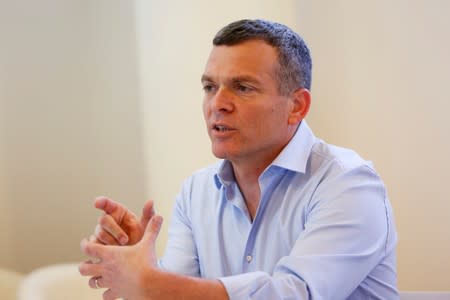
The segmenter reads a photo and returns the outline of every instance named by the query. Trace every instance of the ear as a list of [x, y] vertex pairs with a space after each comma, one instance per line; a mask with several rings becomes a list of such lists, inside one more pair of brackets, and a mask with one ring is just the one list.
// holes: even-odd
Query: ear
[[290, 99], [292, 102], [291, 109], [289, 113], [288, 122], [289, 125], [295, 125], [300, 123], [306, 116], [308, 114], [311, 102], [311, 95], [309, 89], [302, 88], [293, 92]]

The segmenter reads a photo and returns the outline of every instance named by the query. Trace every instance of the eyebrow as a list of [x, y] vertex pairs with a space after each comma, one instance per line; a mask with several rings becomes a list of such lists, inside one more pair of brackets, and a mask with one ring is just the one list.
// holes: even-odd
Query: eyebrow
[[245, 75], [241, 75], [243, 76], [238, 76], [231, 78], [231, 82], [236, 83], [243, 82], [247, 82], [255, 84], [259, 84], [261, 82], [255, 78], [256, 77]]
[[214, 81], [211, 79], [213, 78], [209, 76], [204, 74], [204, 75], [201, 76], [201, 81], [202, 83], [206, 81], [210, 81], [210, 82]]
[[[255, 78], [255, 77], [247, 75], [239, 75], [241, 76], [236, 76], [231, 78], [229, 81], [233, 82], [231, 83], [244, 82], [248, 82], [256, 84], [258, 84], [261, 82]], [[214, 82], [213, 78], [211, 76], [203, 74], [201, 78], [201, 82]]]

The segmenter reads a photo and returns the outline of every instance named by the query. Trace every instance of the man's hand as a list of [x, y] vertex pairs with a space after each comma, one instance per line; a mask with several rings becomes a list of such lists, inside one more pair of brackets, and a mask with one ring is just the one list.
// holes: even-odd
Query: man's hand
[[208, 300], [229, 300], [225, 287], [219, 280], [195, 278], [167, 272], [158, 269], [155, 251], [155, 242], [160, 230], [162, 222], [162, 217], [156, 215], [150, 219], [140, 241], [130, 246], [122, 246], [104, 245], [97, 242], [95, 237], [81, 241], [81, 251], [97, 262], [87, 261], [80, 264], [79, 269], [81, 275], [90, 276], [89, 285], [93, 288], [106, 288], [102, 299], [111, 300], [119, 298], [134, 300], [157, 300], [161, 299], [172, 300], [186, 299], [191, 300], [203, 299]]
[[154, 216], [148, 223], [143, 235], [139, 242], [131, 246], [121, 246], [103, 245], [89, 239], [82, 240], [80, 246], [83, 253], [99, 262], [86, 261], [79, 265], [79, 270], [82, 275], [92, 277], [89, 281], [89, 285], [93, 288], [107, 288], [103, 296], [105, 300], [115, 299], [121, 297], [125, 299], [155, 299], [154, 295], [148, 294], [148, 288], [147, 284], [152, 282], [151, 277], [162, 272], [157, 267], [157, 261], [155, 253], [155, 242], [160, 230], [161, 226], [163, 220], [161, 216]]
[[121, 204], [106, 197], [99, 197], [95, 199], [94, 206], [104, 212], [104, 215], [99, 218], [98, 223], [95, 229], [95, 236], [98, 242], [108, 245], [133, 245], [140, 241], [144, 233], [144, 231], [149, 221], [154, 215], [153, 201], [150, 200], [146, 202], [142, 211], [142, 215], [140, 219], [131, 211]]

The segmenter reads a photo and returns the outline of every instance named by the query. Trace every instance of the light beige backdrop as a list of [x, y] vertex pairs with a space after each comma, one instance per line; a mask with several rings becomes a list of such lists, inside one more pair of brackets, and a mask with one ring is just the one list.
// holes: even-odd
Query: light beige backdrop
[[[300, 32], [309, 43], [314, 59], [313, 89], [313, 107], [308, 121], [318, 135], [332, 143], [353, 148], [374, 163], [386, 182], [395, 212], [399, 234], [399, 281], [401, 289], [450, 289], [447, 271], [450, 267], [450, 203], [445, 189], [450, 167], [450, 127], [444, 118], [450, 108], [447, 82], [450, 77], [450, 25], [448, 16], [450, 1], [389, 1], [225, 1], [105, 1], [72, 0], [14, 1], [0, 0], [0, 266], [26, 272], [43, 265], [82, 258], [78, 249], [79, 240], [91, 231], [98, 215], [92, 207], [93, 197], [105, 194], [120, 200], [137, 212], [150, 196], [168, 223], [173, 200], [183, 179], [193, 171], [213, 161], [201, 115], [202, 94], [199, 79], [210, 48], [212, 35], [223, 25], [238, 18], [268, 18], [285, 23]], [[167, 235], [164, 226], [157, 250], [162, 253]]]

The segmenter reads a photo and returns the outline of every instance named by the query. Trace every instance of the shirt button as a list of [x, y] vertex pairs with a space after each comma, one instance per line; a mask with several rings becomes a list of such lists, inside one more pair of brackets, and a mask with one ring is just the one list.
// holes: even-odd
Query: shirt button
[[246, 260], [249, 264], [252, 260], [252, 256], [251, 255], [247, 255], [246, 258]]

